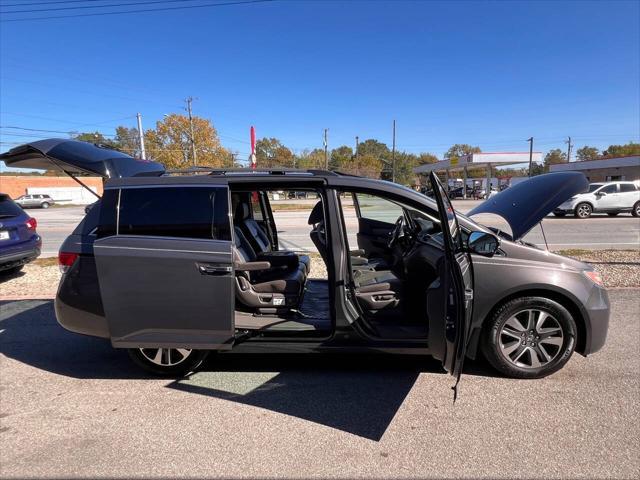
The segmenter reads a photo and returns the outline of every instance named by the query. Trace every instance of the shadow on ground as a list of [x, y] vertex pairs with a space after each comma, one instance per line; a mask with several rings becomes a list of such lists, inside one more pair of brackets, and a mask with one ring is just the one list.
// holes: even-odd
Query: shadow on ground
[[[168, 383], [168, 388], [264, 408], [324, 425], [377, 441], [381, 438], [418, 377], [421, 373], [444, 374], [438, 361], [423, 355], [394, 355], [370, 353], [232, 353], [211, 355], [197, 374]], [[129, 361], [126, 352], [112, 348], [109, 341], [70, 333], [56, 323], [52, 301], [17, 301], [0, 303], [0, 354], [39, 369], [75, 378], [108, 379], [151, 379]], [[465, 373], [492, 376], [493, 372], [484, 363], [475, 362], [465, 367]]]

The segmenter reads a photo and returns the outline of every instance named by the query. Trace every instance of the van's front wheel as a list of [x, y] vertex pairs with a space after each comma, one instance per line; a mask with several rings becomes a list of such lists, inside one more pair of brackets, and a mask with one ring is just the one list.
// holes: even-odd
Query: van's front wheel
[[483, 333], [482, 350], [489, 363], [500, 372], [512, 378], [542, 378], [559, 370], [567, 363], [575, 348], [577, 328], [571, 315], [565, 307], [551, 299], [540, 297], [521, 297], [512, 300], [499, 307], [488, 321]]
[[197, 350], [177, 348], [134, 348], [128, 350], [129, 355], [134, 363], [151, 373], [161, 376], [181, 376], [193, 371], [199, 367], [208, 355], [209, 351], [205, 350]]

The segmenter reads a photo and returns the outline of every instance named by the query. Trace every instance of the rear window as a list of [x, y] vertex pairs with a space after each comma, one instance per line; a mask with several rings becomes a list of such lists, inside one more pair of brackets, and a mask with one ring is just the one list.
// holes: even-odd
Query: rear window
[[634, 192], [638, 190], [636, 186], [634, 184], [630, 184], [626, 183], [624, 184], [620, 184], [620, 192], [623, 193], [630, 192]]
[[107, 190], [102, 200], [100, 223], [97, 234], [99, 238], [115, 234], [227, 240], [231, 240], [228, 212], [228, 198], [226, 189], [218, 187], [154, 187], [150, 188], [132, 188], [117, 190]]
[[7, 195], [0, 195], [0, 217], [8, 218], [17, 216], [22, 214], [23, 210]]

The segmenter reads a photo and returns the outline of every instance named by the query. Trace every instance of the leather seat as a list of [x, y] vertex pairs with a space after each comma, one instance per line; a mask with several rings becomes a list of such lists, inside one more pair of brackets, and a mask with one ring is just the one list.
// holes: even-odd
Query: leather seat
[[[328, 260], [328, 251], [324, 212], [322, 203], [320, 200], [313, 208], [308, 219], [308, 224], [313, 226], [310, 237], [316, 248], [320, 254], [326, 265], [329, 265]], [[363, 256], [366, 253], [362, 250], [350, 252], [350, 260], [352, 268], [356, 270], [368, 270], [389, 269], [388, 264], [382, 259], [373, 258], [369, 259]]]
[[[243, 198], [237, 204], [234, 219], [235, 225], [240, 227], [243, 233], [250, 243], [254, 251], [258, 254], [272, 252], [269, 238], [259, 224], [251, 217], [250, 206]], [[307, 274], [310, 269], [310, 257], [306, 255], [297, 255], [299, 262], [304, 265]], [[296, 253], [283, 250], [277, 250], [279, 252], [295, 254]]]
[[253, 308], [262, 313], [273, 313], [285, 309], [296, 308], [301, 302], [307, 275], [304, 265], [297, 263], [293, 265], [281, 264], [271, 264], [269, 255], [257, 255], [240, 228], [234, 227], [235, 245], [233, 249], [233, 257], [236, 274], [236, 297], [243, 306]]

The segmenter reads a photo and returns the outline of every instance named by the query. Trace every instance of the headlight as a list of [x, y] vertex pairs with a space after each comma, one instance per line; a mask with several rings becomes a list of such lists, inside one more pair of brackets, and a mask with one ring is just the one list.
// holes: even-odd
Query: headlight
[[604, 285], [602, 277], [600, 273], [594, 270], [586, 270], [588, 271], [583, 271], [583, 274], [592, 281], [592, 282], [601, 287], [604, 287]]

